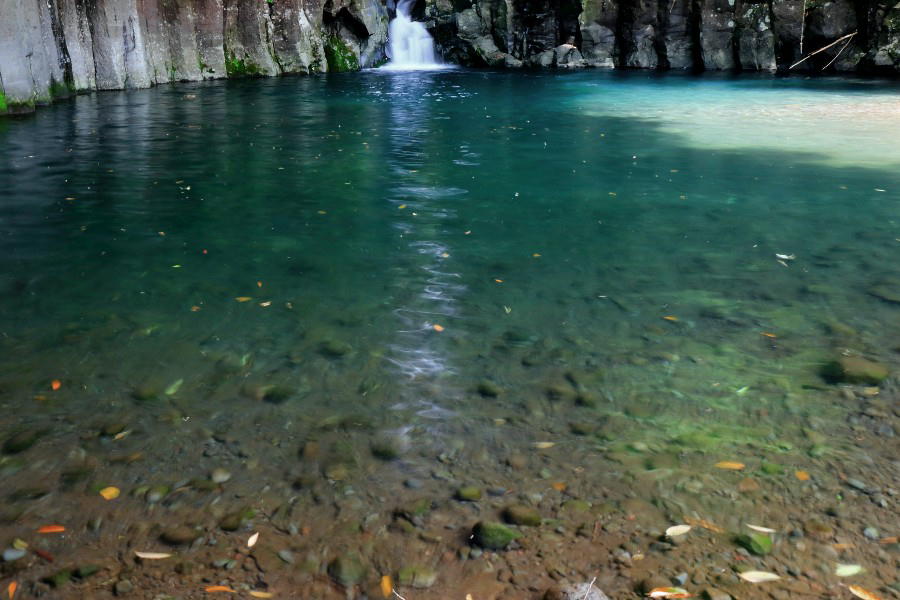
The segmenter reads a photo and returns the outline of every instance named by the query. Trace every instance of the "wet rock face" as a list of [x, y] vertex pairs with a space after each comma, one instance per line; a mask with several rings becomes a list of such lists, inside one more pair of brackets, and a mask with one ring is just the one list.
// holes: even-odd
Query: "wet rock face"
[[[0, 27], [0, 113], [25, 111], [81, 90], [138, 88], [173, 81], [349, 70], [374, 66], [385, 60], [390, 10], [388, 0], [282, 0], [261, 2], [246, 0], [95, 0], [50, 0], [44, 3], [30, 0], [4, 6]], [[427, 23], [445, 60], [471, 66], [506, 67], [607, 67], [770, 71], [783, 70], [811, 52], [855, 31], [857, 35], [799, 65], [795, 70], [817, 72], [823, 69], [900, 74], [900, 6], [889, 0], [829, 0], [805, 4], [797, 0], [419, 0], [413, 13]]]

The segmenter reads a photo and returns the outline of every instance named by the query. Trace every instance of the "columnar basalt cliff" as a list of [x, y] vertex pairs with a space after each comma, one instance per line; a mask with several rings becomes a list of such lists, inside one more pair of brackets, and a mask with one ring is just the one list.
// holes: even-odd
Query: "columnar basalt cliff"
[[[378, 65], [386, 60], [387, 26], [393, 12], [393, 0], [0, 0], [0, 112], [27, 112], [36, 105], [80, 91], [147, 87], [158, 83], [244, 76], [355, 70]], [[796, 71], [862, 72], [889, 75], [900, 74], [900, 4], [882, 0], [509, 0], [419, 0], [414, 15], [430, 27], [445, 60], [465, 65], [499, 67], [584, 67], [768, 71], [783, 70], [813, 51], [836, 41], [835, 45], [797, 66]]]

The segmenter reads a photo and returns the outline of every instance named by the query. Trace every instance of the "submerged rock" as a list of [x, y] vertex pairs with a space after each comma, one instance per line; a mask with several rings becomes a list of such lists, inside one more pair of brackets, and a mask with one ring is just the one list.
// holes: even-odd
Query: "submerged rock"
[[43, 434], [42, 431], [35, 429], [25, 429], [14, 434], [5, 441], [2, 448], [3, 452], [7, 454], [14, 454], [22, 452], [32, 447]]
[[889, 374], [889, 369], [884, 365], [858, 356], [845, 356], [829, 363], [822, 369], [822, 375], [828, 381], [834, 383], [849, 383], [879, 385]]
[[504, 519], [508, 522], [516, 525], [529, 526], [538, 526], [542, 523], [542, 518], [536, 509], [522, 505], [513, 505], [507, 507], [503, 513]]
[[200, 537], [201, 532], [189, 526], [175, 526], [164, 529], [159, 538], [164, 542], [171, 545], [184, 545], [189, 544]]
[[494, 522], [478, 522], [473, 529], [473, 540], [476, 545], [486, 549], [495, 550], [500, 550], [504, 549], [514, 540], [522, 536], [522, 534], [502, 524]]
[[348, 587], [360, 582], [365, 576], [367, 570], [357, 555], [353, 554], [346, 554], [338, 557], [332, 560], [328, 567], [328, 574], [337, 582], [346, 587]]
[[435, 582], [437, 578], [437, 572], [430, 568], [418, 566], [408, 566], [400, 569], [398, 573], [398, 582], [400, 585], [423, 589], [430, 588]]

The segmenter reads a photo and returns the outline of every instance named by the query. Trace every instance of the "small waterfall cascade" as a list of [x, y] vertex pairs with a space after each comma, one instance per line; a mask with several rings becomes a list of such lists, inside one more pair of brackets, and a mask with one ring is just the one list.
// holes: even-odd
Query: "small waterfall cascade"
[[444, 67], [435, 59], [435, 52], [434, 41], [423, 24], [412, 20], [411, 14], [413, 6], [415, 0], [400, 0], [397, 6], [396, 17], [389, 23], [389, 39], [390, 61], [384, 68], [396, 70], [423, 70], [434, 69]]

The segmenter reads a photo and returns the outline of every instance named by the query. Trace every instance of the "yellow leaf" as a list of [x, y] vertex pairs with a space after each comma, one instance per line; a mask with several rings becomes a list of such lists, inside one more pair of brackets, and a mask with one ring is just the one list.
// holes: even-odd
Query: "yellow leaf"
[[773, 573], [760, 571], [748, 571], [740, 573], [739, 576], [746, 581], [753, 583], [766, 582], [778, 580], [781, 577]]
[[663, 319], [671, 322], [675, 322], [679, 321], [678, 317], [670, 315], [669, 315], [661, 317], [663, 318]]
[[250, 596], [257, 598], [273, 598], [274, 596], [272, 593], [260, 591], [253, 590], [248, 592]]
[[241, 296], [235, 298], [236, 301], [242, 303], [252, 300], [252, 298], [250, 297], [245, 296]]
[[384, 598], [388, 598], [391, 596], [393, 588], [392, 582], [392, 578], [388, 575], [381, 576], [380, 586], [381, 592]]
[[555, 442], [543, 441], [539, 442], [535, 442], [533, 445], [534, 448], [539, 449], [547, 449], [551, 448], [555, 446]]
[[532, 257], [537, 258], [541, 257], [542, 255], [539, 253], [534, 253], [533, 252]]
[[205, 587], [203, 591], [210, 593], [221, 592], [236, 593], [236, 591], [231, 588], [227, 586], [217, 585]]
[[795, 472], [795, 476], [798, 480], [803, 481], [807, 481], [810, 479], [810, 475], [807, 471], [799, 470]]
[[399, 205], [398, 209], [404, 209], [408, 206], [406, 204], [403, 204]]
[[118, 498], [120, 494], [119, 488], [113, 486], [109, 486], [100, 490], [99, 493], [104, 499], [108, 500], [112, 500]]
[[674, 537], [686, 534], [693, 528], [689, 525], [676, 525], [668, 528], [665, 533], [667, 537]]
[[434, 324], [433, 327], [434, 330], [438, 332], [440, 332], [444, 331], [445, 328], [442, 326], [438, 324]]
[[862, 587], [854, 585], [849, 585], [848, 588], [851, 593], [856, 596], [864, 600], [881, 600], [878, 596]]
[[139, 558], [149, 560], [159, 560], [171, 557], [172, 555], [168, 553], [154, 552], [149, 552], [135, 551], [135, 555]]
[[741, 470], [745, 468], [745, 466], [743, 463], [731, 461], [722, 461], [713, 465], [717, 468], [728, 470]]

